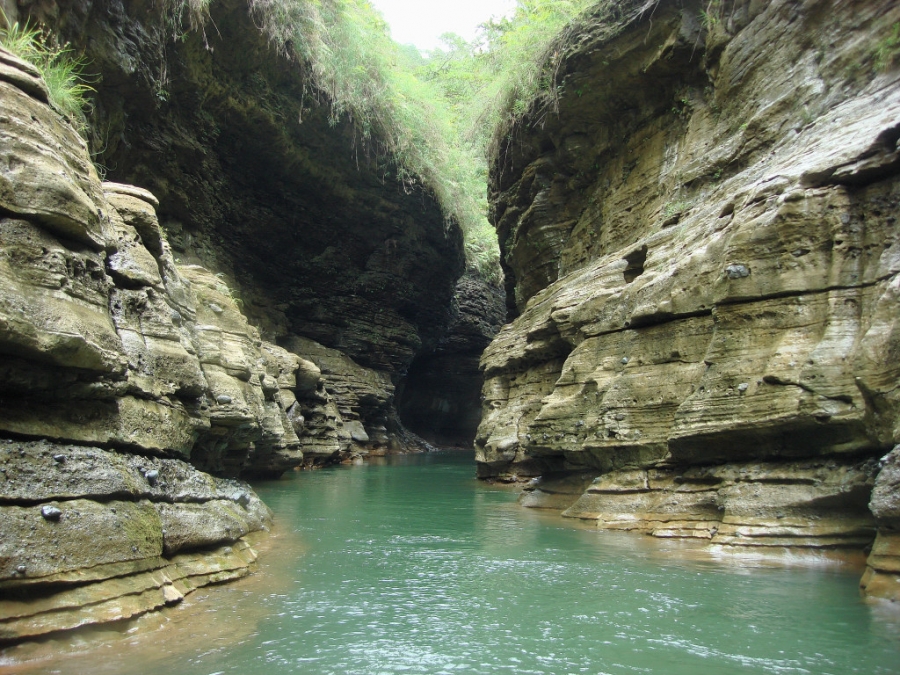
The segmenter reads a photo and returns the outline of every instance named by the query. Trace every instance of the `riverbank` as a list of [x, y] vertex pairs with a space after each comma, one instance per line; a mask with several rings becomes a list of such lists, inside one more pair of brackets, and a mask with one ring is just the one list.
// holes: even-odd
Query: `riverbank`
[[499, 673], [626, 672], [705, 673], [893, 673], [900, 653], [900, 615], [890, 603], [861, 600], [857, 586], [863, 560], [818, 554], [757, 557], [719, 555], [696, 543], [596, 530], [572, 520], [518, 506], [515, 490], [474, 480], [470, 453], [445, 453], [390, 457], [363, 465], [296, 473], [254, 486], [277, 516], [272, 536], [262, 545], [260, 571], [245, 581], [199, 590], [180, 605], [111, 630], [85, 633], [4, 653], [0, 674], [91, 673], [126, 675], [239, 673]]

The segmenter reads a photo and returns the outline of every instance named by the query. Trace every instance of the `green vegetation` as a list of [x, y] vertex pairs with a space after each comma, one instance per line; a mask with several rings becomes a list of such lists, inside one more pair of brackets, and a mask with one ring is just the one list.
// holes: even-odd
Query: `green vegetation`
[[[484, 23], [480, 37], [471, 44], [452, 34], [445, 35], [444, 47], [424, 56], [414, 48], [393, 43], [383, 18], [366, 0], [249, 0], [256, 22], [279, 51], [295, 61], [308, 75], [312, 91], [327, 94], [333, 123], [345, 117], [353, 120], [361, 145], [393, 159], [397, 176], [408, 189], [420, 184], [434, 193], [448, 218], [457, 221], [464, 231], [469, 264], [488, 278], [500, 279], [496, 235], [487, 220], [487, 150], [496, 129], [522, 115], [531, 101], [541, 92], [555, 93], [555, 70], [561, 54], [552, 47], [568, 23], [586, 8], [613, 0], [519, 0], [514, 16]], [[168, 0], [173, 35], [205, 25], [211, 0]]]
[[705, 29], [709, 30], [718, 24], [721, 19], [723, 9], [721, 0], [710, 0], [708, 3], [706, 8], [700, 12], [702, 25]]
[[474, 144], [484, 156], [492, 136], [525, 113], [532, 102], [543, 93], [555, 98], [557, 85], [556, 76], [561, 60], [560, 44], [573, 20], [591, 7], [610, 5], [609, 0], [520, 0], [513, 17], [493, 20], [483, 24], [480, 38], [470, 44], [453, 35], [445, 36], [445, 49], [430, 54], [429, 62], [418, 71], [421, 78], [437, 83], [453, 110], [463, 139]]
[[488, 278], [499, 278], [498, 253], [495, 236], [486, 218], [486, 183], [474, 148], [455, 142], [457, 128], [438, 88], [416, 76], [416, 64], [423, 60], [417, 51], [401, 48], [390, 39], [386, 23], [366, 0], [250, 0], [256, 20], [278, 49], [305, 67], [315, 88], [328, 96], [333, 123], [345, 116], [353, 120], [361, 144], [393, 158], [398, 179], [409, 189], [420, 184], [433, 191], [447, 218], [457, 221], [464, 231], [468, 262]]
[[[444, 47], [424, 55], [412, 46], [400, 46], [391, 40], [386, 22], [367, 0], [248, 0], [255, 22], [281, 53], [294, 60], [309, 79], [311, 95], [327, 97], [333, 124], [348, 117], [354, 124], [360, 144], [378, 156], [392, 159], [384, 169], [394, 173], [407, 190], [420, 185], [434, 193], [449, 221], [456, 221], [464, 231], [468, 262], [485, 277], [500, 280], [499, 253], [495, 234], [487, 220], [487, 159], [490, 143], [501, 137], [538, 99], [555, 103], [558, 85], [556, 77], [561, 58], [561, 43], [571, 22], [589, 8], [612, 8], [616, 0], [519, 0], [513, 16], [484, 23], [479, 38], [470, 43], [453, 34], [444, 35]], [[83, 77], [84, 62], [66, 45], [59, 45], [47, 31], [7, 21], [4, 15], [0, 42], [13, 53], [36, 66], [49, 87], [52, 106], [84, 130], [88, 96], [92, 89]], [[163, 0], [168, 34], [182, 40], [188, 31], [207, 31], [212, 0]], [[169, 96], [162, 78], [156, 96], [162, 100]]]
[[14, 55], [36, 67], [45, 81], [49, 91], [50, 104], [59, 112], [70, 119], [80, 131], [84, 131], [86, 124], [85, 112], [88, 106], [88, 93], [94, 89], [84, 82], [84, 60], [75, 54], [68, 45], [58, 45], [47, 31], [30, 26], [27, 22], [21, 26], [17, 21], [11, 24], [4, 13], [0, 12], [0, 16], [3, 26], [0, 30], [0, 44]]
[[673, 202], [668, 202], [664, 207], [662, 215], [664, 221], [668, 221], [677, 215], [679, 215], [691, 207], [691, 202], [687, 200], [678, 200]]
[[900, 56], [900, 23], [895, 23], [892, 27], [892, 32], [877, 43], [874, 50], [874, 64], [876, 71], [882, 72], [888, 69]]

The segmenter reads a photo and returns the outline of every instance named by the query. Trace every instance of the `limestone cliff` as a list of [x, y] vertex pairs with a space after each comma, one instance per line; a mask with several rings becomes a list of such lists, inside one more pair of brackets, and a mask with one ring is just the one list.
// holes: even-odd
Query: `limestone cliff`
[[452, 309], [452, 319], [445, 334], [436, 347], [419, 355], [411, 364], [398, 397], [398, 411], [404, 423], [417, 433], [437, 443], [470, 447], [481, 419], [480, 393], [482, 381], [479, 370], [479, 361], [482, 353], [505, 321], [505, 298], [500, 288], [472, 274], [467, 274], [458, 281]]
[[351, 122], [330, 123], [327, 100], [306, 88], [301, 65], [281, 59], [254, 25], [245, 1], [213, 2], [209, 30], [184, 31], [155, 3], [106, 0], [56, 4], [53, 0], [19, 5], [84, 52], [96, 74], [92, 159], [85, 141], [49, 106], [46, 88], [33, 68], [0, 50], [0, 448], [0, 643], [123, 618], [175, 603], [196, 587], [246, 575], [256, 558], [252, 540], [270, 524], [270, 512], [238, 477], [275, 476], [302, 463], [425, 447], [398, 420], [394, 392], [417, 353], [434, 350], [451, 318], [455, 281], [463, 271], [462, 236], [424, 189], [399, 182], [390, 163], [357, 143]]
[[[299, 338], [342, 353], [349, 370], [337, 379], [372, 371], [381, 382], [383, 405], [361, 407], [345, 422], [331, 413], [315, 414], [333, 429], [310, 437], [310, 455], [322, 458], [411, 447], [407, 434], [388, 421], [397, 418], [393, 394], [415, 356], [436, 348], [450, 320], [455, 284], [464, 269], [461, 231], [446, 221], [433, 196], [420, 185], [403, 183], [389, 158], [377, 152], [378, 139], [363, 140], [349, 117], [333, 123], [327, 95], [313, 88], [303, 70], [308, 66], [283, 57], [258, 28], [246, 0], [217, 0], [209, 4], [209, 16], [204, 27], [175, 21], [174, 3], [149, 3], [142, 0], [86, 0], [70, 4], [45, 0], [27, 7], [31, 17], [46, 24], [85, 55], [98, 79], [91, 123], [92, 146], [109, 179], [145, 187], [157, 197], [159, 219], [177, 259], [216, 271], [238, 301], [240, 309], [265, 339], [286, 347]], [[354, 404], [335, 402], [344, 413]], [[358, 424], [364, 433], [349, 433]]]
[[476, 441], [480, 476], [541, 476], [525, 497], [527, 504], [568, 509], [566, 515], [598, 521], [599, 526], [641, 530], [661, 536], [699, 537], [727, 545], [865, 546], [874, 537], [875, 521], [866, 505], [883, 455], [900, 439], [900, 349], [898, 202], [900, 198], [900, 67], [883, 52], [900, 15], [895, 2], [738, 0], [720, 3], [629, 0], [603, 4], [559, 46], [550, 66], [557, 78], [556, 96], [535, 101], [526, 117], [499, 136], [491, 173], [492, 217], [499, 234], [515, 320], [503, 329], [483, 356], [485, 416]]
[[271, 514], [245, 483], [205, 475], [183, 460], [226, 473], [280, 472], [301, 461], [300, 443], [288, 416], [299, 358], [263, 341], [239, 312], [219, 279], [199, 266], [177, 266], [156, 218], [152, 194], [131, 186], [101, 182], [78, 133], [47, 105], [46, 89], [31, 67], [0, 50], [0, 349], [0, 641], [19, 639], [83, 625], [129, 617], [177, 601], [196, 587], [246, 575], [256, 556], [246, 537], [267, 528]]
[[878, 533], [869, 556], [867, 569], [860, 583], [863, 592], [874, 596], [888, 598], [900, 603], [900, 445], [882, 459], [881, 470], [878, 475], [869, 505], [878, 522]]

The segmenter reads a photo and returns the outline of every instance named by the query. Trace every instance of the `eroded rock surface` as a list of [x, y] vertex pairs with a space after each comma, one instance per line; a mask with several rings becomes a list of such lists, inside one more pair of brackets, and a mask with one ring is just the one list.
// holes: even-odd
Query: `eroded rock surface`
[[701, 21], [706, 2], [624, 2], [599, 10], [559, 50], [559, 111], [544, 116], [543, 101], [499, 143], [491, 174], [491, 203], [505, 262], [513, 321], [502, 330], [483, 356], [485, 409], [477, 441], [479, 472], [483, 477], [600, 476], [585, 491], [549, 483], [546, 502], [538, 483], [525, 499], [533, 505], [550, 504], [605, 527], [637, 529], [663, 536], [700, 536], [727, 545], [863, 546], [875, 531], [866, 501], [875, 477], [871, 462], [899, 441], [898, 300], [900, 253], [898, 157], [900, 90], [898, 65], [877, 66], [873, 47], [900, 19], [895, 3], [761, 2], [722, 2], [717, 21]]
[[[0, 595], [0, 641], [18, 640], [91, 623], [127, 618], [177, 601], [196, 587], [247, 575], [256, 556], [247, 538], [268, 529], [272, 516], [247, 484], [202, 473], [197, 466], [225, 475], [277, 474], [302, 462], [301, 443], [288, 416], [302, 359], [260, 339], [221, 280], [201, 267], [177, 265], [157, 220], [155, 196], [137, 187], [101, 182], [80, 137], [29, 83], [19, 88], [16, 77], [0, 74], [0, 125], [5, 125], [0, 151], [3, 216], [0, 220]], [[30, 71], [0, 50], [0, 61], [30, 77]]]
[[[14, 640], [90, 623], [126, 618], [176, 601], [195, 587], [245, 575], [254, 559], [252, 537], [267, 529], [269, 515], [249, 487], [209, 476], [271, 477], [307, 461], [331, 461], [357, 455], [425, 447], [401, 426], [394, 407], [393, 390], [415, 355], [438, 341], [447, 323], [455, 279], [463, 272], [462, 236], [424, 189], [403, 184], [383, 156], [360, 155], [350, 121], [332, 122], [326, 98], [308, 90], [301, 66], [283, 59], [256, 27], [246, 1], [226, 0], [210, 4], [215, 32], [175, 26], [167, 8], [149, 9], [144, 1], [56, 3], [51, 1], [20, 7], [21, 17], [45, 23], [87, 57], [98, 81], [91, 120], [96, 162], [115, 180], [102, 182], [81, 137], [48, 104], [47, 90], [33, 68], [0, 51], [0, 439], [17, 458], [0, 480], [8, 495], [0, 496], [1, 640]], [[105, 540], [96, 551], [85, 545], [88, 531]], [[301, 336], [307, 352], [285, 349]]]
[[[111, 179], [148, 187], [159, 200], [158, 216], [176, 257], [218, 273], [263, 339], [284, 346], [296, 335], [342, 354], [367, 373], [376, 372], [397, 387], [415, 356], [435, 349], [450, 321], [455, 282], [464, 270], [462, 235], [456, 223], [447, 223], [433, 196], [419, 185], [404, 183], [389, 158], [378, 151], [379, 138], [363, 140], [349, 119], [332, 120], [327, 94], [313, 90], [302, 65], [283, 57], [258, 28], [260, 22], [246, 0], [218, 0], [209, 4], [205, 30], [176, 24], [171, 8], [150, 11], [143, 0], [100, 0], [74, 4], [49, 1], [29, 6], [32, 18], [45, 21], [86, 55], [105, 85], [98, 88], [91, 130]], [[326, 401], [301, 401], [292, 419], [303, 418], [301, 438], [320, 444], [312, 454], [323, 456], [357, 452], [352, 436], [388, 434], [378, 447], [406, 446], [408, 438], [398, 422], [394, 402], [362, 402], [363, 409], [349, 415], [344, 431]], [[359, 384], [367, 388], [368, 374]]]
[[[177, 263], [157, 216], [158, 200], [149, 191], [119, 183], [101, 183], [80, 138], [38, 96], [0, 82], [7, 140], [2, 146], [7, 216], [1, 223], [0, 358], [0, 430], [17, 438], [51, 439], [33, 442], [9, 440], [3, 448], [0, 507], [0, 585], [11, 600], [0, 608], [0, 640], [13, 640], [90, 623], [125, 618], [177, 601], [193, 587], [245, 575], [256, 556], [243, 539], [268, 527], [269, 513], [247, 485], [223, 482], [172, 458], [186, 458], [195, 466], [220, 475], [271, 476], [302, 463], [305, 449], [310, 460], [332, 460], [360, 454], [418, 449], [421, 445], [400, 426], [393, 408], [392, 360], [377, 360], [383, 370], [361, 366], [341, 352], [299, 337], [288, 342], [307, 359], [263, 339], [244, 314], [244, 303], [222, 277], [198, 265]], [[48, 598], [36, 604], [30, 598], [47, 593]], [[386, 315], [384, 326], [398, 323]]]
[[91, 623], [127, 618], [178, 601], [188, 592], [207, 583], [246, 576], [257, 556], [244, 536], [268, 529], [272, 514], [245, 482], [211, 477], [180, 460], [125, 454], [95, 447], [39, 441], [0, 441], [0, 581], [0, 641], [18, 640]]
[[[177, 266], [154, 214], [155, 199], [149, 192], [100, 181], [79, 136], [43, 103], [12, 87], [3, 91], [4, 120], [21, 120], [2, 149], [11, 192], [26, 204], [29, 183], [35, 196], [53, 206], [18, 209], [29, 219], [4, 217], [0, 231], [4, 255], [0, 258], [3, 372], [0, 430], [10, 434], [133, 449], [193, 459], [197, 465], [220, 473], [279, 472], [300, 462], [299, 442], [285, 414], [279, 390], [294, 388], [291, 378], [299, 360], [281, 349], [261, 341], [219, 278], [199, 266]], [[93, 235], [74, 239], [75, 226], [57, 227], [66, 217]], [[70, 195], [90, 195], [92, 206], [88, 209]]]

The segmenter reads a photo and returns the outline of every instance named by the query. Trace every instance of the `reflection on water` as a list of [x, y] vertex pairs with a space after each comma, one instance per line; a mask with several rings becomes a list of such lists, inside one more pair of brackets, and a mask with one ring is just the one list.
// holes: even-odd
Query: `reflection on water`
[[447, 454], [394, 458], [381, 464], [297, 474], [257, 487], [278, 517], [278, 528], [262, 553], [260, 573], [234, 584], [199, 590], [178, 607], [125, 625], [118, 631], [83, 633], [72, 638], [8, 651], [0, 662], [0, 673], [91, 673], [212, 675], [390, 673], [662, 673], [669, 675], [704, 673], [897, 673], [900, 662], [900, 613], [890, 604], [863, 602], [857, 592], [861, 558], [817, 554], [769, 556], [711, 551], [700, 544], [597, 531], [586, 525], [517, 506], [514, 491], [474, 481], [471, 454]]

